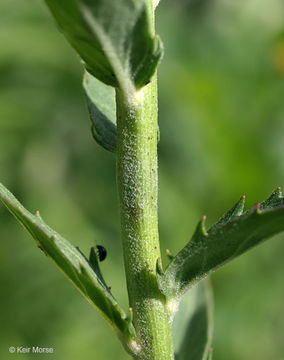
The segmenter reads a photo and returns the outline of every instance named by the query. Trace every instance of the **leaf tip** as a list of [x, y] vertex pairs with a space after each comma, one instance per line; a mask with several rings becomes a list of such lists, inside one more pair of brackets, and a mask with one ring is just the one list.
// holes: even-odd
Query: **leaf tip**
[[57, 235], [55, 234], [53, 234], [50, 239], [53, 241], [57, 240]]
[[130, 325], [132, 323], [133, 319], [133, 308], [131, 307], [128, 308], [129, 314], [127, 317], [127, 321]]
[[168, 248], [165, 250], [166, 254], [171, 261], [174, 257]]
[[83, 260], [79, 260], [78, 264], [79, 264], [80, 271], [81, 275], [86, 275], [86, 270], [82, 261]]
[[282, 205], [284, 203], [280, 186], [278, 186], [272, 193], [268, 198], [261, 203], [261, 210], [263, 210], [276, 207]]
[[208, 236], [208, 234], [206, 230], [205, 223], [205, 222], [207, 218], [207, 216], [205, 215], [203, 215], [198, 225], [197, 230], [202, 234], [200, 235], [207, 236]]
[[36, 210], [35, 213], [35, 215], [38, 219], [42, 221], [42, 220], [39, 210]]
[[99, 271], [100, 271], [99, 268], [99, 261], [97, 252], [95, 251], [95, 247], [91, 247], [90, 250], [89, 257], [88, 261], [92, 268], [96, 273]]
[[89, 258], [89, 262], [92, 263], [96, 263], [97, 261], [97, 255], [95, 251], [95, 248], [93, 247], [90, 248]]
[[234, 217], [241, 216], [243, 213], [244, 208], [246, 199], [246, 195], [242, 195], [240, 198], [240, 200], [238, 202], [235, 206], [235, 211], [233, 211], [232, 215], [230, 219], [230, 220], [234, 218]]
[[205, 227], [205, 223], [207, 216], [204, 215], [198, 223], [195, 230], [194, 234], [191, 241], [199, 241], [200, 237], [206, 237], [208, 236], [208, 232], [207, 232]]
[[162, 276], [163, 275], [164, 275], [163, 267], [162, 266], [162, 262], [160, 257], [158, 257], [156, 263], [156, 272], [157, 274]]
[[235, 206], [234, 209], [233, 213], [231, 214], [232, 218], [238, 216], [242, 215], [244, 208], [246, 199], [246, 195], [242, 195], [240, 198], [240, 199]]
[[279, 185], [272, 193], [270, 197], [279, 198], [283, 195], [282, 194], [281, 188]]

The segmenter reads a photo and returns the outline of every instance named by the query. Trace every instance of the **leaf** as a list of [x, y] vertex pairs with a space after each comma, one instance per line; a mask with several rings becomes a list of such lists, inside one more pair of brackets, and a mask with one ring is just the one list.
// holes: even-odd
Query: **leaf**
[[211, 351], [211, 347], [213, 327], [213, 299], [212, 292], [209, 280], [204, 280], [188, 292], [184, 297], [179, 305], [179, 309], [175, 316], [173, 323], [173, 336], [176, 359], [181, 360], [208, 360], [209, 352]]
[[[90, 119], [92, 124], [91, 128], [93, 137], [97, 143], [110, 152], [116, 152], [117, 144], [116, 112], [115, 90], [110, 86], [106, 85], [87, 72], [86, 71], [83, 81], [83, 86], [85, 91]], [[159, 142], [160, 138], [160, 132], [158, 127], [157, 141]]]
[[115, 89], [106, 85], [92, 76], [92, 75], [86, 72], [83, 82], [83, 86], [86, 94], [88, 108], [92, 125], [92, 134], [97, 143], [106, 149], [112, 152], [116, 151], [117, 141], [116, 116]]
[[161, 0], [154, 0], [154, 6], [157, 7], [160, 1]]
[[43, 221], [38, 212], [34, 215], [25, 209], [14, 196], [0, 182], [0, 199], [20, 223], [25, 227], [35, 240], [41, 250], [56, 263], [59, 268], [67, 277], [81, 292], [87, 299], [102, 315], [124, 343], [132, 343], [135, 336], [135, 332], [132, 323], [130, 323], [124, 311], [120, 307], [103, 280], [98, 264], [98, 259], [94, 260], [95, 253], [91, 251], [92, 263], [76, 248], [52, 229]]
[[230, 210], [213, 226], [206, 233], [205, 226], [205, 217], [200, 221], [191, 240], [174, 258], [168, 266], [164, 274], [158, 276], [161, 291], [170, 298], [179, 297], [183, 295], [189, 288], [215, 270], [229, 261], [233, 259], [270, 237], [284, 230], [284, 199], [281, 195], [280, 188], [277, 188], [268, 199], [261, 203], [256, 204], [253, 208], [242, 214], [244, 202], [243, 196], [234, 207]]
[[49, 0], [45, 0], [64, 35], [82, 59], [88, 72], [106, 84], [123, 89], [125, 93], [133, 92], [149, 82], [155, 71], [163, 52], [161, 43], [158, 37], [153, 34], [149, 4], [146, 0]]

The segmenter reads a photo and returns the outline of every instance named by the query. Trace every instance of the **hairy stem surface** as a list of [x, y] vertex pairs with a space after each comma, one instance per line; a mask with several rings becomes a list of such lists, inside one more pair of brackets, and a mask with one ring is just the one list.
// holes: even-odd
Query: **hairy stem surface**
[[[171, 319], [165, 304], [165, 299], [158, 288], [156, 274], [156, 263], [160, 255], [157, 210], [158, 184], [157, 149], [158, 126], [157, 121], [157, 77], [155, 76], [151, 83], [135, 93], [126, 93], [121, 90], [116, 90], [117, 112], [117, 134], [118, 138], [117, 153], [117, 180], [120, 204], [121, 226], [126, 277], [130, 305], [133, 310], [133, 320], [137, 335], [137, 342], [140, 347], [140, 351], [135, 358], [141, 360], [173, 360], [173, 347], [172, 342]], [[152, 30], [154, 35], [154, 11], [153, 0], [148, 0], [148, 9], [152, 24]]]
[[165, 307], [165, 299], [158, 289], [156, 275], [156, 263], [160, 255], [158, 232], [157, 209], [157, 92], [156, 78], [151, 83], [135, 94], [126, 97], [123, 92], [117, 90], [117, 118], [118, 140], [117, 167], [117, 178], [120, 202], [121, 222], [125, 267], [130, 305], [133, 309], [134, 323], [137, 334], [137, 342], [141, 347], [141, 351], [136, 358], [146, 360], [162, 360], [173, 359], [172, 350], [171, 327], [170, 317]]

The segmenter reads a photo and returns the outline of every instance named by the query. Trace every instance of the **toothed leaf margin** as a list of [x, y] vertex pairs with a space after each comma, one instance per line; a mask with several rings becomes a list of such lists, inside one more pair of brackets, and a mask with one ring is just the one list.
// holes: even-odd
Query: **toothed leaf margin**
[[205, 224], [205, 217], [200, 221], [191, 240], [173, 259], [166, 269], [164, 274], [157, 273], [158, 280], [161, 291], [170, 298], [179, 298], [192, 286], [218, 268], [257, 245], [266, 239], [284, 230], [284, 200], [281, 193], [280, 188], [277, 188], [268, 199], [261, 203], [257, 203], [253, 208], [243, 213], [244, 195], [232, 209], [231, 209], [214, 225], [206, 233]]

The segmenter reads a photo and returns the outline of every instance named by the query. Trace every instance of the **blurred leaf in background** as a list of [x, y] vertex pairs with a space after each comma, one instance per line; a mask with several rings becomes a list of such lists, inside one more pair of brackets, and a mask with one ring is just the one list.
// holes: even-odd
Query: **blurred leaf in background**
[[[161, 138], [159, 145], [159, 217], [162, 249], [169, 248], [174, 254], [187, 242], [200, 216], [207, 214], [209, 227], [241, 194], [247, 194], [247, 206], [267, 197], [276, 186], [284, 186], [284, 54], [284, 6], [281, 0], [270, 3], [262, 1], [205, 0], [161, 0], [157, 10], [157, 32], [162, 36], [166, 51], [159, 73], [159, 119]], [[101, 267], [106, 279], [121, 304], [128, 306], [119, 233], [119, 222], [115, 176], [115, 156], [98, 147], [92, 138], [81, 82], [82, 72], [78, 59], [59, 32], [41, 0], [1, 0], [0, 8], [0, 178], [32, 212], [39, 208], [45, 220], [86, 253], [95, 242], [107, 247], [108, 257]], [[1, 287], [0, 310], [2, 325], [0, 332], [0, 359], [16, 357], [7, 353], [10, 346], [32, 346], [55, 347], [54, 355], [45, 355], [49, 359], [129, 359], [120, 344], [97, 314], [44, 256], [4, 208], [0, 207], [0, 237], [1, 241], [0, 282]], [[280, 235], [227, 266], [214, 275], [215, 305], [214, 358], [219, 360], [282, 359], [284, 350], [283, 285], [283, 267], [284, 235]], [[25, 359], [32, 359], [35, 355], [29, 354]]]

